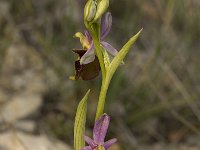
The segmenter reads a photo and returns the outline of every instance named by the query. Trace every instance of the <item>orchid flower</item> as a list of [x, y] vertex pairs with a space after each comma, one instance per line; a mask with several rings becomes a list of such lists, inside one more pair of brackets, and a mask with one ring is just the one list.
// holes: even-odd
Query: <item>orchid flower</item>
[[95, 123], [93, 131], [93, 139], [89, 138], [91, 137], [85, 136], [85, 140], [88, 144], [90, 146], [85, 146], [85, 147], [81, 149], [83, 150], [106, 150], [113, 144], [118, 140], [116, 138], [109, 140], [105, 142], [104, 141], [108, 128], [110, 120], [110, 118], [107, 114], [103, 114]]
[[[80, 58], [80, 63], [81, 65], [90, 63], [91, 62], [95, 60], [95, 51], [92, 38], [89, 32], [86, 30], [84, 36], [83, 34], [79, 32], [75, 34], [75, 38], [76, 37], [80, 38], [80, 41], [82, 45], [83, 49], [87, 50], [86, 51], [84, 55]], [[109, 54], [114, 57], [115, 56], [116, 56], [118, 52], [113, 46], [108, 43], [104, 41], [105, 37], [107, 36], [110, 31], [112, 24], [112, 17], [110, 12], [107, 12], [105, 15], [104, 19], [101, 22], [100, 39], [100, 43], [101, 45], [108, 53]]]
[[80, 58], [87, 52], [84, 50], [73, 50], [73, 52], [78, 54], [79, 56], [78, 60], [75, 61], [75, 67], [76, 73], [75, 71], [75, 76], [71, 76], [73, 77], [70, 79], [76, 80], [80, 78], [80, 77], [84, 80], [89, 80], [93, 79], [99, 75], [100, 70], [100, 66], [99, 61], [96, 55], [94, 61], [91, 62], [87, 64], [82, 64], [81, 66], [80, 62]]

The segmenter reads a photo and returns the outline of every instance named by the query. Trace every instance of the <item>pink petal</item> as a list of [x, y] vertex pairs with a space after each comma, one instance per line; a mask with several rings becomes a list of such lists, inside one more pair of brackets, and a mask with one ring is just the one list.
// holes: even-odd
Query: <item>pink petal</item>
[[92, 42], [92, 38], [90, 33], [88, 32], [90, 31], [85, 30], [85, 35], [91, 45]]
[[108, 141], [104, 143], [104, 148], [107, 149], [112, 145], [117, 142], [117, 139], [115, 137], [114, 139], [108, 140]]
[[106, 135], [110, 120], [110, 118], [107, 114], [103, 114], [95, 123], [93, 131], [93, 138], [95, 143], [99, 145], [100, 145], [104, 144], [104, 140]]
[[102, 40], [107, 36], [110, 31], [112, 24], [112, 17], [110, 12], [108, 12], [104, 15], [106, 16], [102, 19], [101, 26], [101, 40]]
[[118, 52], [113, 46], [106, 42], [102, 41], [101, 43], [105, 50], [108, 50], [106, 51], [114, 57], [118, 54]]
[[95, 148], [96, 144], [94, 142], [90, 137], [86, 136], [84, 136], [84, 138], [86, 142], [91, 148]]
[[80, 62], [81, 65], [90, 63], [91, 62], [95, 60], [95, 52], [93, 44], [92, 44], [89, 50], [87, 50], [87, 52], [81, 57]]

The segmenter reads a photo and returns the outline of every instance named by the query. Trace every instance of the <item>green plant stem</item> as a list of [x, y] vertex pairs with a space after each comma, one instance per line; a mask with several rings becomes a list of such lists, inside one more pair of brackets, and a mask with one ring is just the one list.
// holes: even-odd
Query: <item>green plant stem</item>
[[112, 69], [110, 67], [106, 73], [106, 75], [105, 82], [102, 82], [102, 83], [99, 99], [97, 109], [96, 116], [96, 120], [103, 114], [105, 102], [106, 101], [106, 97], [109, 85], [114, 73], [114, 72], [109, 71]]
[[100, 44], [100, 28], [99, 24], [94, 24], [91, 26], [92, 36], [93, 40], [95, 49], [96, 50], [96, 54], [99, 60], [100, 65], [101, 69], [102, 77], [101, 89], [99, 97], [98, 106], [97, 105], [96, 119], [97, 119], [103, 114], [105, 102], [108, 88], [110, 81], [106, 76], [106, 71], [104, 61], [103, 53], [103, 49]]
[[94, 26], [96, 25], [92, 26], [92, 36], [94, 44], [95, 50], [96, 50], [96, 54], [98, 58], [100, 64], [102, 76], [102, 84], [104, 81], [106, 76], [106, 72], [105, 68], [103, 55], [102, 50], [102, 48], [100, 44], [99, 33], [98, 35], [99, 30], [98, 32], [99, 29], [96, 28], [99, 28]]
[[96, 116], [96, 121], [104, 112], [104, 107], [107, 93], [110, 82], [110, 77], [109, 79], [107, 75], [105, 81], [106, 82], [102, 82], [101, 91], [100, 92], [99, 99], [97, 107]]

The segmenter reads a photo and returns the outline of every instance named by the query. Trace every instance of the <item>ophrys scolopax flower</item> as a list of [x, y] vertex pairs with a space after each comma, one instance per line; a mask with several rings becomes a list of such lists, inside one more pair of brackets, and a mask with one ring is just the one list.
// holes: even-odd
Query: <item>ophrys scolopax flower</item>
[[[85, 33], [83, 34], [79, 32], [77, 32], [74, 36], [79, 38], [83, 48], [82, 50], [72, 50], [79, 55], [79, 57], [75, 64], [76, 73], [75, 78], [76, 79], [80, 78], [81, 76], [83, 80], [89, 80], [94, 78], [97, 76], [98, 76], [100, 70], [99, 63], [97, 63], [98, 59], [95, 55], [95, 50], [93, 42], [91, 35], [89, 31], [85, 30]], [[100, 43], [104, 50], [105, 50], [108, 52], [109, 56], [113, 57], [117, 55], [118, 51], [111, 45], [108, 43], [104, 41], [105, 37], [107, 36], [110, 31], [112, 24], [112, 18], [111, 13], [107, 12], [105, 15], [104, 19], [101, 22], [100, 39]], [[89, 70], [91, 76], [89, 77], [84, 77], [80, 74], [82, 74], [82, 72], [86, 72], [87, 69], [87, 71]], [[87, 64], [90, 64], [90, 68], [88, 68]]]
[[[85, 31], [85, 35], [79, 32], [75, 34], [75, 38], [76, 37], [80, 38], [80, 42], [81, 42], [83, 48], [87, 50], [87, 52], [82, 56], [80, 60], [80, 64], [86, 64], [91, 62], [94, 61], [95, 57], [95, 51], [92, 38], [89, 32], [87, 31]], [[116, 56], [118, 52], [113, 46], [108, 43], [104, 41], [106, 36], [109, 34], [112, 24], [112, 17], [110, 12], [107, 12], [105, 15], [105, 16], [101, 22], [100, 39], [100, 43], [101, 45], [108, 53], [109, 54], [114, 57], [115, 56]]]

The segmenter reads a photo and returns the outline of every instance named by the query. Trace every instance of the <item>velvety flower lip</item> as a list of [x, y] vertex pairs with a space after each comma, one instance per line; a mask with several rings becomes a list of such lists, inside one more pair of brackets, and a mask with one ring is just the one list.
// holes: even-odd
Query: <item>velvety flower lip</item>
[[81, 65], [80, 60], [82, 57], [87, 51], [83, 49], [78, 49], [80, 50], [74, 49], [73, 52], [79, 55], [78, 61], [77, 59], [75, 62], [75, 74], [74, 79], [77, 80], [80, 78], [82, 78], [84, 80], [89, 80], [93, 79], [99, 75], [100, 70], [100, 66], [97, 56], [94, 55], [94, 61], [90, 62], [91, 63]]
[[107, 114], [103, 114], [95, 123], [93, 130], [93, 139], [89, 138], [91, 137], [85, 136], [85, 139], [86, 143], [90, 146], [85, 146], [85, 147], [81, 149], [84, 150], [96, 150], [101, 147], [106, 150], [112, 145], [115, 143], [116, 143], [117, 139], [115, 138], [112, 139], [105, 142], [104, 143], [105, 139], [105, 138], [108, 128], [110, 122], [110, 118]]
[[[117, 55], [118, 52], [113, 46], [106, 42], [104, 40], [109, 33], [112, 25], [112, 17], [110, 12], [107, 12], [101, 22], [100, 39], [101, 46], [113, 57]], [[87, 51], [82, 57], [81, 56], [80, 63], [81, 65], [90, 63], [90, 62], [94, 61], [95, 57], [95, 50], [92, 38], [90, 33], [88, 32], [90, 31], [85, 30], [85, 34], [80, 36], [80, 32], [78, 36], [75, 36], [81, 39], [80, 40], [80, 41], [84, 49], [85, 47]]]

